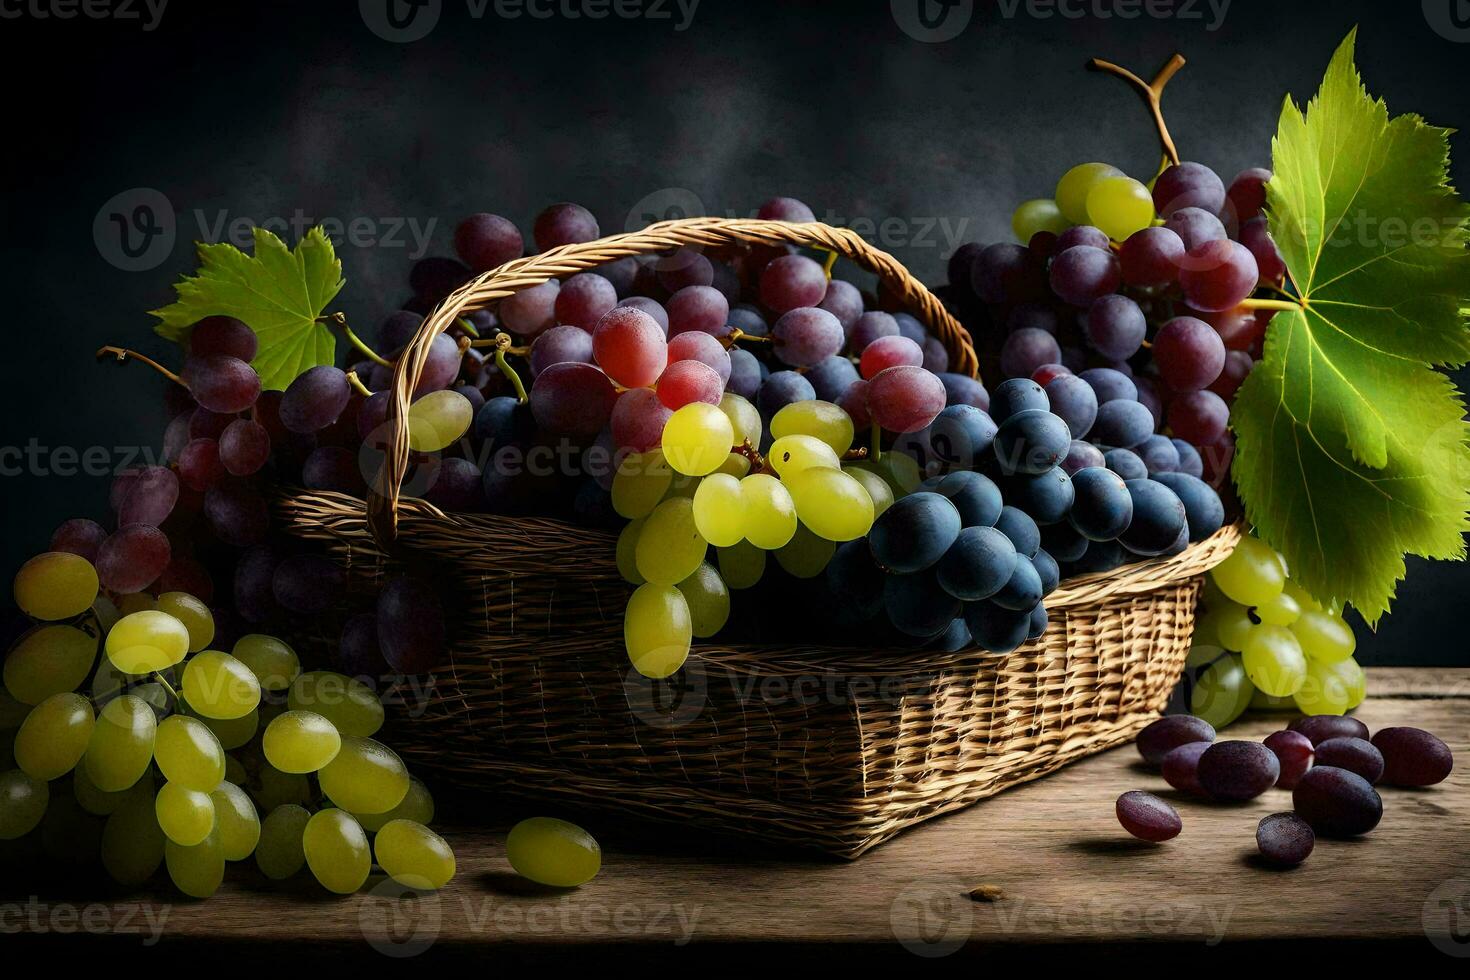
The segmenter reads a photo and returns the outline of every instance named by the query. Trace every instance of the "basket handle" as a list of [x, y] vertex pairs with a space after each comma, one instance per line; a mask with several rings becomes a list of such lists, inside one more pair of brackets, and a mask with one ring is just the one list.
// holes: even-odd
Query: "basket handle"
[[396, 540], [401, 482], [409, 465], [408, 427], [396, 423], [407, 415], [411, 393], [420, 379], [433, 340], [467, 312], [477, 311], [521, 290], [626, 257], [659, 253], [683, 246], [766, 245], [792, 244], [836, 252], [877, 274], [935, 332], [952, 359], [952, 369], [975, 378], [979, 365], [968, 332], [944, 307], [942, 303], [893, 256], [870, 245], [854, 231], [815, 222], [797, 223], [765, 220], [702, 217], [661, 221], [640, 231], [615, 235], [588, 242], [560, 246], [542, 253], [514, 260], [480, 275], [453, 292], [426, 319], [395, 364], [387, 416], [390, 442], [378, 480], [369, 488], [366, 500], [368, 526], [377, 542], [387, 548]]

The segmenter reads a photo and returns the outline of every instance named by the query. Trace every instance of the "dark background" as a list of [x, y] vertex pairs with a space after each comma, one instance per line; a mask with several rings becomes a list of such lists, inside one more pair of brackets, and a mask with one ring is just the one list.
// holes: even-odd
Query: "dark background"
[[[589, 206], [609, 233], [694, 197], [708, 214], [748, 213], [773, 193], [801, 197], [825, 220], [853, 226], [898, 219], [868, 236], [934, 283], [955, 244], [1009, 238], [1008, 215], [1021, 199], [1049, 195], [1058, 176], [1074, 163], [1100, 159], [1147, 177], [1159, 156], [1142, 104], [1119, 81], [1083, 71], [1086, 58], [1100, 55], [1149, 76], [1176, 49], [1191, 62], [1169, 87], [1165, 108], [1181, 152], [1229, 177], [1246, 166], [1266, 165], [1282, 96], [1312, 94], [1335, 46], [1358, 23], [1358, 60], [1371, 92], [1448, 127], [1470, 123], [1464, 80], [1470, 45], [1438, 34], [1416, 2], [1232, 0], [1220, 22], [1205, 0], [1172, 17], [1098, 17], [1110, 0], [1063, 3], [1081, 17], [1034, 16], [1052, 6], [976, 1], [970, 22], [953, 40], [928, 44], [903, 32], [886, 0], [827, 2], [700, 0], [688, 25], [674, 0], [644, 0], [640, 19], [507, 18], [461, 0], [443, 0], [439, 23], [422, 41], [393, 44], [370, 31], [355, 0], [285, 3], [172, 0], [153, 31], [138, 19], [40, 16], [49, 0], [4, 0], [0, 31], [9, 177], [3, 187], [4, 376], [0, 447], [45, 446], [45, 467], [0, 475], [0, 579], [43, 546], [62, 519], [106, 513], [106, 477], [57, 475], [57, 448], [102, 447], [117, 466], [141, 440], [156, 447], [166, 421], [158, 379], [142, 368], [93, 363], [98, 345], [123, 342], [177, 363], [177, 349], [151, 335], [148, 311], [172, 300], [171, 282], [194, 267], [191, 242], [234, 220], [363, 219], [374, 243], [338, 245], [348, 284], [335, 305], [366, 333], [407, 295], [406, 274], [420, 249], [404, 223], [432, 230], [430, 253], [447, 253], [454, 222], [473, 210], [499, 211], [528, 229], [536, 210], [559, 199]], [[1459, 627], [1470, 568], [1410, 560], [1410, 576], [1376, 635], [1359, 630], [1364, 663], [1464, 663]], [[130, 207], [141, 187], [162, 192], [174, 214], [175, 241], [138, 272], [118, 268], [116, 240], [94, 240], [94, 218], [115, 195]], [[1465, 188], [1470, 144], [1453, 136], [1454, 183]]]

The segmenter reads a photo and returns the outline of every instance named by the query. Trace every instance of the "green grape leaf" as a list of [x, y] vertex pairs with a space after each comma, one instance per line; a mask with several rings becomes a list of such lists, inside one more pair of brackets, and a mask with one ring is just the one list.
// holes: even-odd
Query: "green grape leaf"
[[1293, 576], [1314, 595], [1346, 600], [1373, 625], [1389, 607], [1409, 555], [1464, 559], [1470, 489], [1470, 435], [1459, 393], [1439, 367], [1463, 365], [1470, 357], [1470, 252], [1466, 252], [1468, 209], [1448, 184], [1448, 132], [1411, 115], [1389, 116], [1386, 104], [1367, 95], [1353, 61], [1355, 32], [1341, 44], [1305, 114], [1288, 98], [1272, 145], [1274, 176], [1266, 188], [1269, 225], [1303, 305], [1275, 315], [1268, 332], [1263, 358], [1242, 385], [1232, 412], [1238, 451], [1232, 470], [1248, 518], [1261, 536], [1285, 555]]
[[329, 327], [318, 320], [345, 283], [333, 246], [321, 227], [312, 228], [293, 250], [269, 230], [257, 227], [254, 231], [254, 255], [249, 255], [229, 243], [199, 244], [200, 272], [176, 283], [177, 302], [151, 313], [161, 321], [154, 328], [159, 335], [183, 344], [193, 324], [210, 315], [229, 315], [246, 323], [256, 334], [260, 345], [253, 363], [265, 389], [284, 389], [293, 379], [313, 366], [335, 363], [335, 340]]

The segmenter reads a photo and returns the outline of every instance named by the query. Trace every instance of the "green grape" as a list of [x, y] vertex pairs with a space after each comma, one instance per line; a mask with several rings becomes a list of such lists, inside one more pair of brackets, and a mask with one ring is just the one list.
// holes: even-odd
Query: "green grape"
[[158, 725], [154, 745], [155, 760], [165, 779], [192, 790], [208, 793], [217, 787], [224, 777], [224, 751], [217, 737], [204, 723], [192, 717], [174, 715], [167, 718]]
[[1299, 584], [1288, 578], [1283, 589], [1284, 593], [1294, 599], [1302, 611], [1321, 612], [1324, 608], [1322, 604]]
[[153, 760], [157, 723], [153, 708], [136, 695], [121, 695], [107, 703], [99, 713], [78, 773], [84, 773], [101, 792], [119, 793], [134, 785], [144, 776]]
[[1212, 606], [1200, 620], [1196, 636], [1200, 637], [1202, 632], [1206, 641], [1213, 640], [1226, 649], [1238, 652], [1243, 648], [1247, 637], [1256, 624], [1251, 618], [1247, 608], [1231, 601], [1222, 599], [1219, 605]]
[[1257, 606], [1253, 610], [1256, 617], [1268, 625], [1291, 626], [1303, 612], [1297, 601], [1283, 591], [1271, 599]]
[[220, 840], [226, 861], [240, 861], [250, 856], [254, 851], [260, 837], [261, 827], [259, 817], [254, 804], [244, 790], [231, 782], [225, 781], [210, 794], [216, 818]]
[[455, 855], [446, 841], [421, 823], [405, 819], [398, 819], [385, 824], [377, 833], [374, 844], [377, 862], [388, 875], [403, 885], [417, 889], [438, 890], [452, 879], [456, 869]]
[[644, 676], [652, 678], [666, 677], [677, 671], [688, 657], [692, 636], [692, 616], [686, 600], [677, 588], [646, 583], [635, 590], [628, 603], [624, 619], [625, 648], [635, 669]]
[[1188, 652], [1185, 665], [1187, 669], [1197, 670], [1207, 666], [1222, 657], [1226, 652], [1222, 647], [1199, 642], [1200, 638], [1197, 631], [1194, 642]]
[[335, 805], [351, 813], [372, 814], [386, 812], [399, 804], [407, 793], [410, 781], [407, 768], [397, 754], [383, 744], [372, 739], [347, 735], [342, 737], [341, 750], [333, 760], [319, 772], [318, 779], [321, 789]]
[[750, 460], [740, 453], [732, 451], [721, 465], [714, 473], [732, 476], [738, 480], [749, 474], [751, 466]]
[[171, 879], [177, 888], [187, 896], [202, 899], [212, 896], [223, 881], [225, 862], [223, 847], [218, 833], [211, 833], [193, 846], [183, 845], [171, 839], [165, 840], [165, 861]]
[[146, 592], [121, 595], [117, 601], [119, 613], [124, 617], [139, 612], [155, 610], [156, 606], [154, 597]]
[[0, 774], [0, 840], [15, 840], [28, 834], [40, 823], [46, 812], [49, 802], [49, 787], [45, 780], [35, 779], [18, 768]]
[[161, 594], [156, 601], [154, 609], [173, 616], [185, 625], [190, 637], [189, 652], [198, 652], [208, 647], [215, 635], [215, 625], [213, 615], [208, 606], [192, 595], [176, 591]]
[[156, 795], [155, 811], [160, 827], [169, 840], [187, 847], [202, 843], [216, 827], [216, 813], [211, 793], [191, 789], [174, 782], [166, 782]]
[[716, 473], [702, 479], [692, 501], [695, 525], [699, 533], [708, 543], [718, 547], [730, 547], [744, 538], [744, 506], [740, 480], [731, 475]]
[[283, 880], [297, 873], [306, 862], [303, 846], [303, 834], [312, 814], [298, 804], [282, 804], [270, 810], [261, 826], [255, 853], [257, 866], [266, 877], [273, 880]]
[[666, 421], [662, 437], [663, 452], [672, 468], [680, 473], [692, 476], [704, 476], [714, 471], [724, 462], [732, 447], [734, 435], [731, 420], [719, 407], [695, 401], [680, 408]]
[[317, 772], [336, 758], [343, 744], [343, 740], [336, 726], [324, 716], [311, 711], [288, 710], [269, 722], [262, 739], [262, 748], [268, 762], [280, 772], [298, 774]]
[[300, 672], [300, 663], [296, 653], [288, 644], [274, 637], [262, 634], [247, 634], [239, 639], [233, 647], [232, 655], [247, 666], [255, 674], [263, 691], [273, 692], [285, 690]]
[[138, 675], [160, 671], [179, 663], [188, 651], [190, 640], [189, 631], [182, 622], [169, 614], [155, 610], [143, 610], [124, 616], [107, 635], [105, 645], [107, 656], [118, 669], [125, 674]]
[[696, 637], [705, 638], [713, 636], [725, 625], [730, 613], [730, 599], [728, 589], [715, 568], [706, 562], [701, 564], [695, 572], [677, 586], [689, 609], [692, 635]]
[[727, 391], [723, 396], [719, 406], [731, 421], [733, 434], [732, 445], [738, 446], [748, 442], [752, 447], [759, 447], [764, 433], [764, 425], [759, 412], [751, 402], [739, 394]]
[[628, 519], [642, 518], [650, 514], [668, 492], [674, 475], [661, 450], [655, 449], [642, 453], [631, 453], [620, 462], [612, 482], [611, 499], [615, 512]]
[[311, 790], [308, 778], [305, 774], [283, 772], [267, 762], [263, 762], [258, 770], [256, 779], [258, 786], [253, 793], [254, 798], [262, 809], [271, 810], [279, 806], [289, 804], [305, 804], [311, 801]]
[[1340, 617], [1319, 611], [1306, 611], [1290, 626], [1304, 653], [1311, 659], [1327, 663], [1333, 663], [1347, 659], [1355, 653], [1356, 639], [1351, 627]]
[[779, 440], [788, 435], [804, 435], [816, 438], [828, 446], [839, 458], [851, 448], [854, 437], [854, 426], [851, 418], [845, 410], [830, 402], [818, 400], [805, 400], [788, 404], [776, 412], [771, 422], [771, 433], [774, 439]]
[[25, 634], [11, 651], [4, 664], [3, 673], [4, 686], [16, 700], [29, 705], [35, 705], [55, 694], [74, 691], [85, 682], [96, 658], [98, 643], [96, 636], [70, 625], [54, 625], [40, 627]]
[[120, 791], [107, 791], [100, 788], [94, 783], [83, 765], [76, 768], [72, 775], [72, 789], [75, 800], [86, 812], [98, 816], [107, 816], [119, 809], [135, 796], [143, 796], [151, 803], [155, 795], [154, 781], [151, 772], [143, 774], [135, 784]]
[[231, 655], [212, 650], [199, 652], [186, 663], [182, 678], [181, 696], [196, 713], [207, 718], [222, 720], [232, 720], [246, 716], [257, 709], [261, 696], [259, 681], [251, 669]]
[[1252, 697], [1249, 708], [1254, 711], [1295, 711], [1295, 701], [1293, 697], [1275, 697], [1257, 689]]
[[720, 548], [717, 553], [720, 574], [729, 589], [744, 589], [752, 587], [760, 581], [764, 574], [767, 552], [746, 541], [742, 541], [728, 548]]
[[821, 538], [836, 542], [853, 540], [867, 534], [875, 518], [873, 502], [863, 484], [840, 469], [821, 467], [809, 467], [783, 479], [792, 497], [800, 522]]
[[1338, 716], [1360, 705], [1366, 695], [1366, 679], [1362, 668], [1350, 657], [1334, 662], [1307, 660], [1305, 679], [1299, 690], [1294, 693], [1293, 700], [1298, 709], [1308, 715], [1332, 714]]
[[1203, 580], [1200, 596], [1200, 600], [1207, 609], [1213, 609], [1222, 603], [1231, 602], [1219, 588], [1212, 576], [1206, 575]]
[[1246, 606], [1256, 606], [1271, 600], [1283, 590], [1286, 579], [1276, 552], [1258, 539], [1246, 536], [1226, 559], [1212, 570], [1211, 574], [1222, 591], [1232, 600]]
[[48, 781], [69, 773], [80, 761], [87, 748], [95, 723], [91, 702], [76, 693], [62, 693], [51, 696], [33, 708], [17, 732], [13, 750], [17, 766], [34, 779]]
[[13, 592], [16, 603], [24, 613], [37, 620], [52, 621], [70, 619], [88, 610], [98, 596], [99, 582], [95, 568], [85, 558], [65, 552], [48, 552], [32, 558], [22, 565], [14, 580]]
[[158, 822], [152, 792], [145, 794], [129, 793], [125, 802], [108, 817], [104, 827], [100, 850], [102, 863], [109, 876], [121, 885], [135, 888], [150, 879], [164, 861], [166, 838]]
[[649, 515], [639, 536], [636, 551], [637, 571], [650, 583], [671, 586], [689, 576], [703, 560], [707, 550], [707, 543], [696, 527], [693, 501], [682, 497], [664, 501]]
[[303, 830], [302, 843], [306, 862], [318, 882], [329, 891], [338, 894], [350, 894], [358, 890], [366, 881], [372, 866], [371, 851], [364, 830], [350, 814], [340, 809], [329, 808], [312, 815]]
[[676, 499], [692, 499], [700, 482], [700, 478], [676, 473], [663, 499], [667, 500]]
[[819, 536], [809, 529], [805, 524], [800, 524], [791, 541], [774, 553], [780, 566], [796, 578], [809, 579], [821, 574], [835, 553], [836, 545], [833, 541]]
[[1222, 729], [1236, 720], [1247, 709], [1254, 693], [1254, 689], [1238, 654], [1228, 653], [1200, 672], [1191, 692], [1191, 713], [1203, 719], [1218, 729]]
[[816, 466], [838, 469], [840, 465], [838, 454], [826, 443], [813, 436], [797, 434], [781, 437], [772, 443], [767, 454], [767, 460], [783, 481], [789, 480], [797, 473], [805, 469]]
[[467, 397], [451, 389], [441, 389], [424, 395], [411, 405], [407, 414], [410, 447], [417, 452], [432, 453], [444, 450], [464, 436], [473, 421], [475, 409]]
[[1270, 695], [1280, 697], [1291, 696], [1301, 688], [1307, 674], [1307, 662], [1299, 642], [1290, 630], [1282, 626], [1264, 624], [1251, 631], [1242, 653], [1244, 666], [1253, 684]]
[[856, 469], [866, 469], [882, 478], [888, 484], [895, 500], [916, 491], [923, 478], [917, 459], [903, 452], [891, 451], [882, 453], [880, 458], [862, 460], [851, 465]]
[[1013, 213], [1011, 221], [1012, 230], [1021, 244], [1029, 243], [1036, 233], [1044, 231], [1057, 235], [1071, 226], [1053, 199], [1033, 199], [1022, 202]]
[[398, 819], [410, 820], [427, 825], [433, 822], [435, 811], [435, 805], [432, 797], [424, 783], [411, 775], [409, 788], [402, 801], [390, 810], [380, 814], [354, 814], [366, 832], [375, 833], [388, 823]]
[[[254, 736], [259, 728], [260, 715], [258, 709], [236, 719], [220, 719], [204, 718], [200, 719], [215, 735], [226, 752], [239, 748], [247, 744]], [[227, 771], [226, 778], [229, 778], [228, 767], [233, 760], [227, 758]]]
[[1126, 176], [1111, 176], [1097, 181], [1086, 196], [1085, 207], [1091, 224], [1102, 231], [1115, 241], [1124, 241], [1134, 233], [1150, 226], [1156, 217], [1151, 191], [1143, 183]]
[[[242, 762], [234, 756], [227, 754], [226, 759], [225, 781], [244, 786], [249, 780], [249, 776]], [[216, 732], [217, 737], [219, 737], [215, 727], [211, 725], [211, 730]], [[255, 716], [246, 716], [253, 720]]]
[[533, 817], [521, 821], [512, 828], [506, 839], [506, 856], [514, 870], [523, 877], [540, 884], [556, 887], [577, 887], [593, 879], [600, 869], [601, 851], [597, 841], [585, 830], [569, 822], [549, 817]]
[[864, 487], [868, 493], [873, 507], [873, 514], [875, 521], [894, 501], [894, 491], [883, 478], [871, 470], [858, 467], [848, 467], [843, 470]]
[[1094, 162], [1077, 165], [1066, 172], [1056, 187], [1055, 201], [1061, 213], [1071, 225], [1086, 224], [1089, 220], [1087, 209], [1087, 199], [1094, 186], [1104, 179], [1123, 175], [1121, 171], [1107, 164]]
[[646, 581], [638, 571], [636, 560], [637, 544], [646, 520], [641, 518], [628, 523], [619, 534], [616, 547], [616, 561], [619, 573], [627, 583], [637, 586]]
[[746, 540], [762, 550], [775, 550], [788, 543], [796, 532], [797, 518], [794, 502], [786, 486], [770, 474], [756, 473], [741, 481], [742, 498], [744, 503]]
[[122, 615], [116, 604], [105, 595], [99, 595], [90, 608], [96, 617], [102, 634], [109, 632]]
[[293, 683], [288, 694], [287, 705], [290, 710], [313, 711], [326, 718], [344, 735], [371, 736], [383, 726], [385, 715], [383, 704], [372, 688], [361, 681], [342, 674], [329, 671], [314, 671], [301, 674]]

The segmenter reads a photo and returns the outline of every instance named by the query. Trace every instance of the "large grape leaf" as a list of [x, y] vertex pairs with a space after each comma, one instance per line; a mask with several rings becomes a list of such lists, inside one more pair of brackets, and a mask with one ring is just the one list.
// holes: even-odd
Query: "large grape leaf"
[[1273, 143], [1273, 178], [1266, 189], [1270, 229], [1282, 252], [1303, 306], [1274, 316], [1261, 360], [1240, 390], [1232, 414], [1239, 450], [1232, 470], [1250, 522], [1288, 559], [1293, 576], [1315, 595], [1350, 601], [1371, 624], [1387, 611], [1409, 554], [1435, 558], [1464, 558], [1470, 488], [1470, 449], [1460, 393], [1436, 366], [1457, 366], [1470, 359], [1470, 252], [1466, 251], [1468, 209], [1448, 184], [1448, 130], [1428, 126], [1416, 115], [1389, 116], [1386, 104], [1367, 95], [1353, 62], [1354, 34], [1335, 53], [1319, 91], [1304, 114], [1287, 98]]
[[283, 389], [298, 375], [315, 366], [335, 362], [335, 340], [329, 328], [318, 319], [342, 287], [341, 264], [330, 241], [320, 227], [313, 228], [291, 250], [269, 229], [254, 228], [254, 255], [248, 255], [230, 243], [199, 244], [200, 272], [177, 283], [178, 301], [152, 313], [160, 319], [154, 331], [169, 339], [184, 342], [193, 324], [207, 316], [226, 315], [242, 319], [256, 334], [260, 343], [253, 363], [266, 389]]

